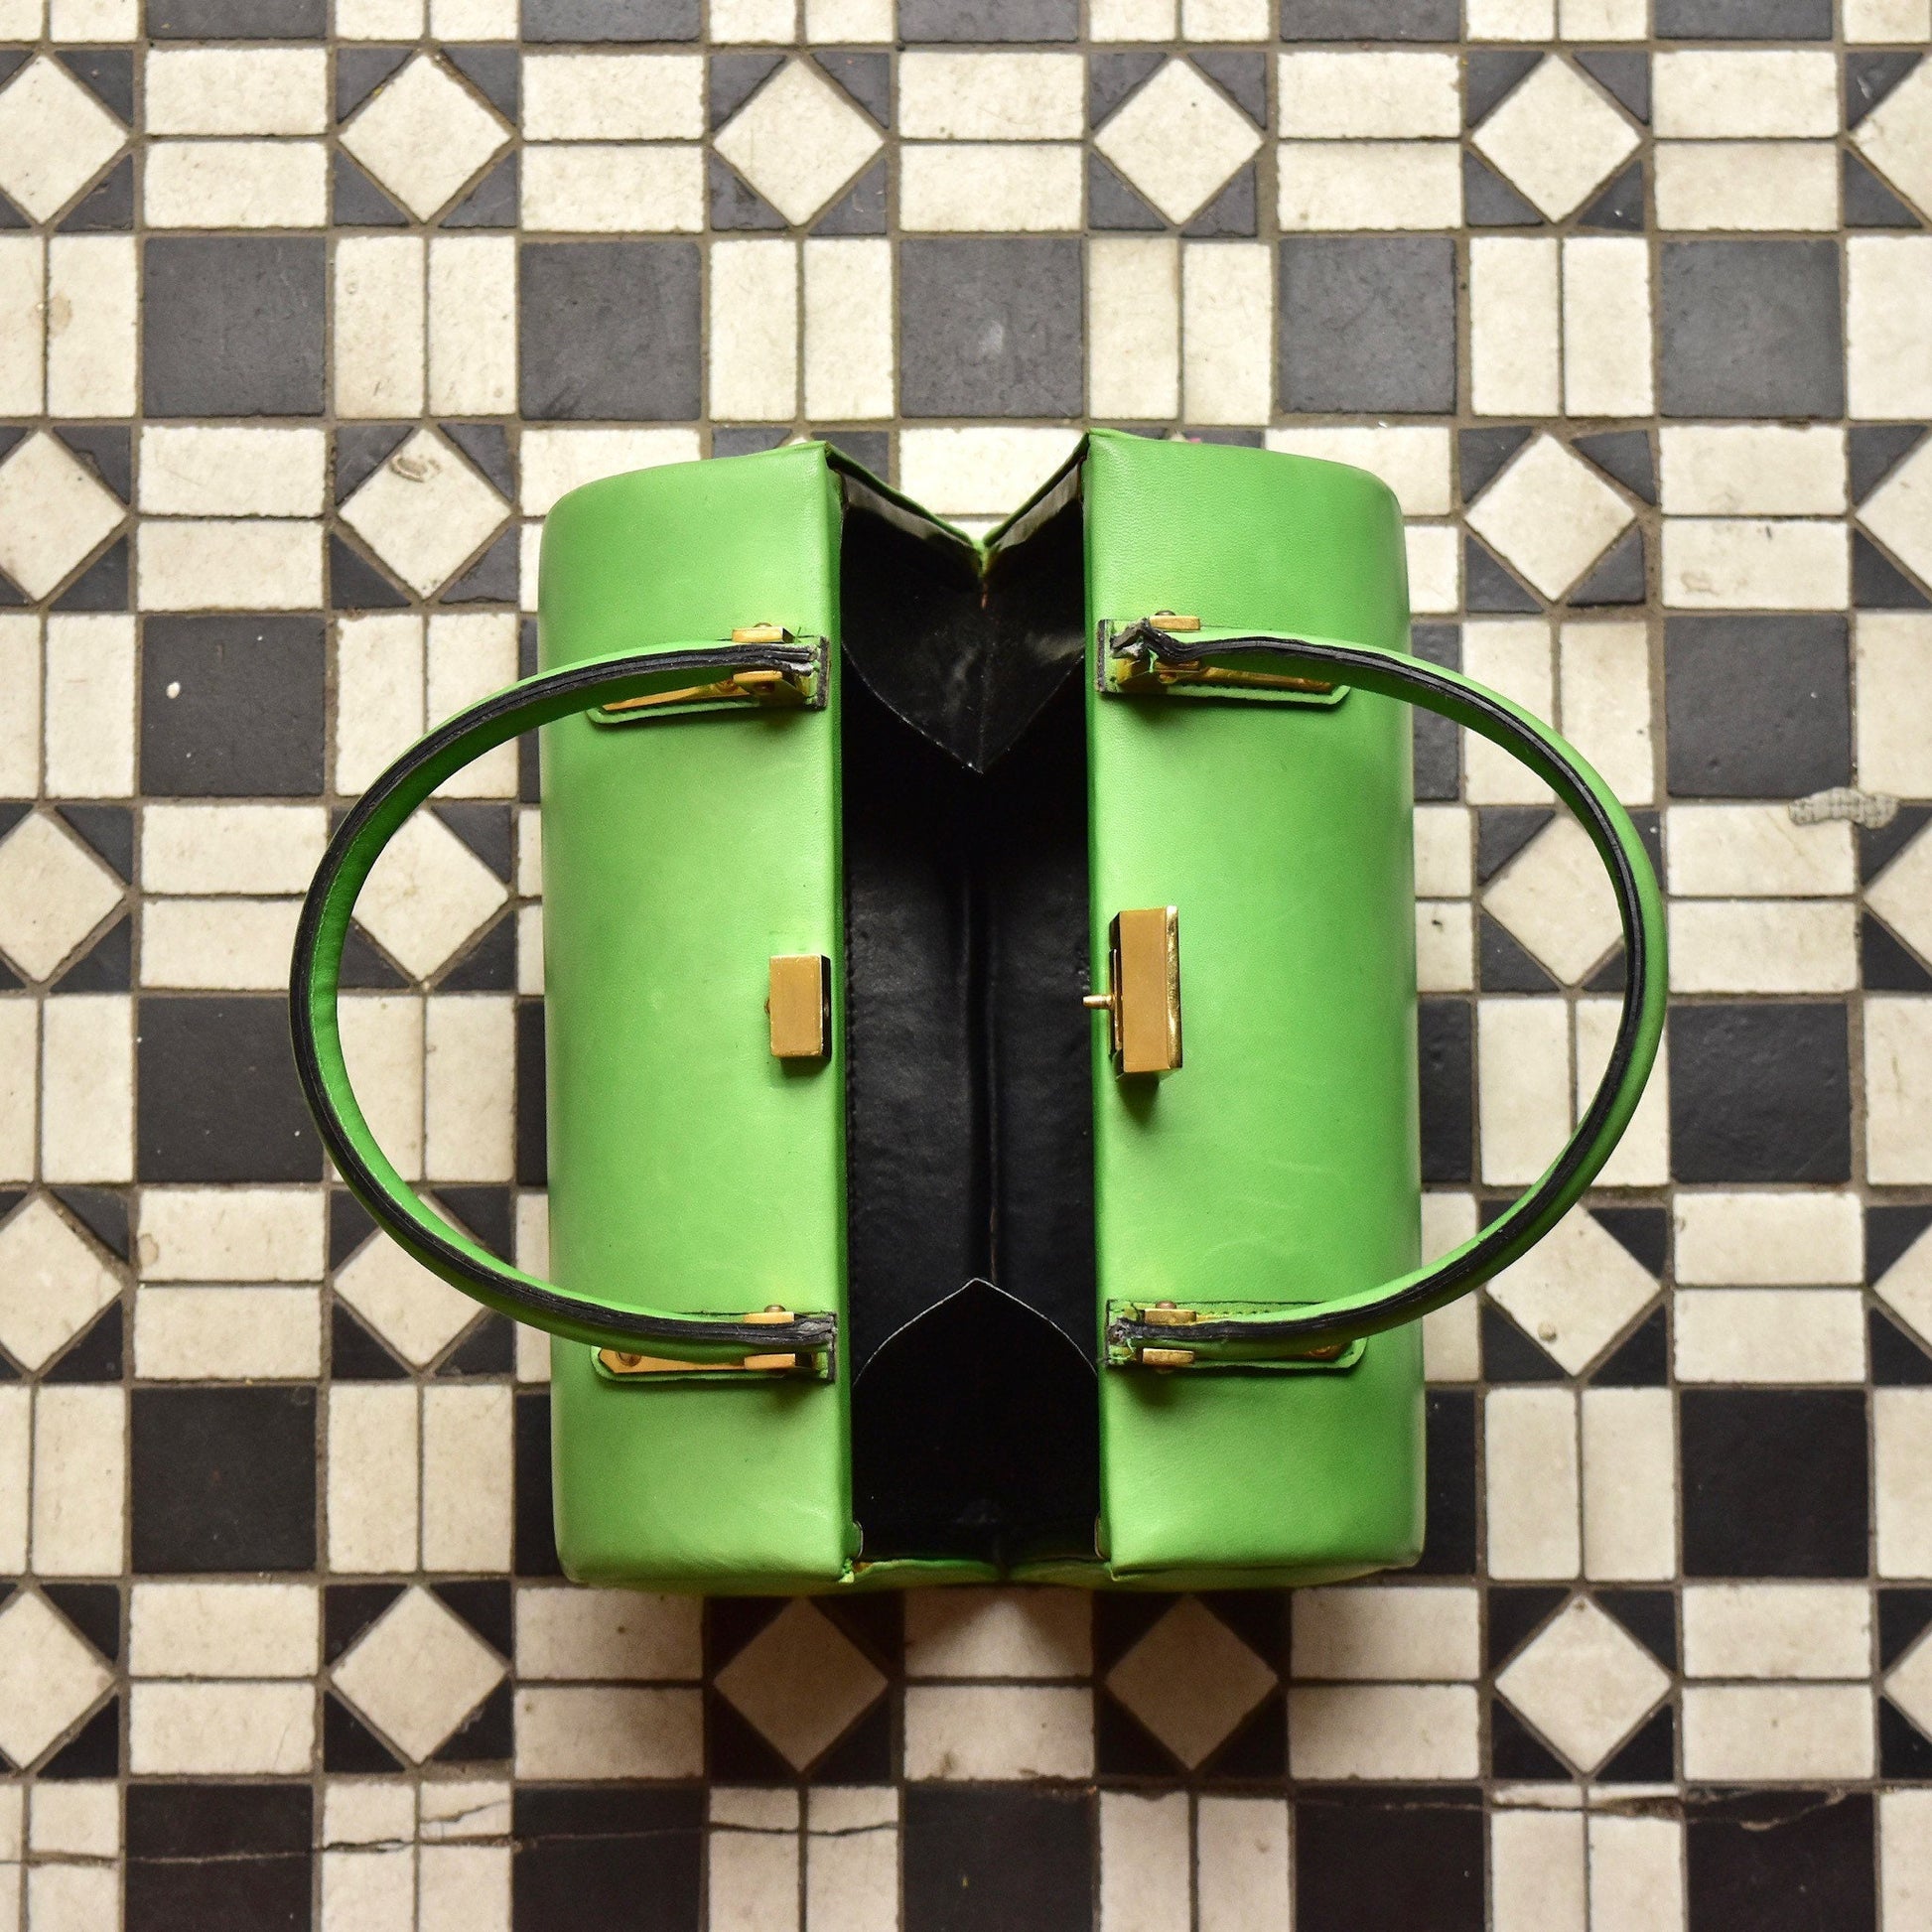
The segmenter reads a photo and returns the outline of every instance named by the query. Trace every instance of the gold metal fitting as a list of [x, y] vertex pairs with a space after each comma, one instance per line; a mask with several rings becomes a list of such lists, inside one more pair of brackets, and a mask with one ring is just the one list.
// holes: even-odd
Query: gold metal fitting
[[780, 1059], [823, 1059], [829, 1052], [830, 1021], [830, 961], [824, 954], [773, 955], [769, 958], [767, 1003], [770, 1053]]
[[1191, 615], [1178, 615], [1171, 611], [1162, 610], [1153, 614], [1147, 621], [1152, 627], [1167, 632], [1173, 633], [1198, 631], [1201, 627], [1201, 618]]
[[759, 644], [787, 643], [792, 641], [793, 634], [791, 630], [777, 623], [766, 621], [733, 628], [730, 641], [735, 644]]
[[1190, 1349], [1143, 1346], [1138, 1359], [1145, 1366], [1159, 1370], [1171, 1370], [1188, 1367], [1195, 1361], [1195, 1352]]
[[1178, 1069], [1182, 1065], [1181, 1015], [1176, 907], [1171, 906], [1121, 911], [1111, 922], [1109, 936], [1109, 991], [1083, 997], [1083, 1006], [1111, 1014], [1110, 1045], [1117, 1074], [1161, 1074]]
[[1159, 1326], [1182, 1326], [1192, 1324], [1199, 1317], [1193, 1309], [1176, 1307], [1173, 1302], [1162, 1302], [1142, 1309], [1142, 1319], [1145, 1324]]

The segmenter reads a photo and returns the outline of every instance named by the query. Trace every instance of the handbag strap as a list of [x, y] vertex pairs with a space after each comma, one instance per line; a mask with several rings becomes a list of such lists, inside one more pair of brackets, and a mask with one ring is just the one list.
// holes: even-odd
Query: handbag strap
[[1559, 734], [1512, 701], [1458, 673], [1398, 652], [1371, 646], [1265, 633], [1190, 638], [1144, 621], [1103, 632], [1102, 652], [1133, 667], [1176, 666], [1223, 658], [1262, 658], [1321, 685], [1339, 682], [1442, 714], [1511, 754], [1548, 784], [1579, 821], [1608, 871], [1627, 954], [1620, 1018], [1604, 1074], [1572, 1136], [1540, 1178], [1487, 1227], [1433, 1263], [1379, 1286], [1325, 1301], [1283, 1306], [1281, 1311], [1196, 1320], [1182, 1326], [1116, 1315], [1105, 1325], [1107, 1359], [1117, 1367], [1137, 1363], [1144, 1347], [1191, 1357], [1180, 1367], [1302, 1357], [1417, 1318], [1488, 1281], [1539, 1242], [1584, 1192], [1616, 1145], [1641, 1096], [1663, 1030], [1668, 991], [1663, 903], [1655, 874], [1633, 823], [1606, 783]]
[[629, 1306], [562, 1289], [502, 1262], [434, 1213], [406, 1182], [382, 1151], [353, 1092], [343, 1050], [338, 1003], [343, 953], [357, 896], [382, 851], [414, 809], [462, 766], [525, 732], [599, 706], [655, 696], [660, 701], [699, 695], [667, 689], [698, 674], [720, 684], [746, 672], [775, 672], [795, 683], [816, 676], [815, 707], [824, 706], [824, 646], [773, 642], [676, 647], [612, 654], [530, 677], [463, 711], [437, 727], [388, 767], [341, 822], [309, 891], [297, 931], [290, 984], [291, 1027], [298, 1077], [331, 1158], [350, 1191], [390, 1237], [423, 1266], [487, 1307], [564, 1338], [702, 1365], [735, 1364], [748, 1354], [793, 1353], [822, 1376], [831, 1374], [838, 1327], [835, 1312], [798, 1312], [781, 1321], [733, 1313], [683, 1313]]

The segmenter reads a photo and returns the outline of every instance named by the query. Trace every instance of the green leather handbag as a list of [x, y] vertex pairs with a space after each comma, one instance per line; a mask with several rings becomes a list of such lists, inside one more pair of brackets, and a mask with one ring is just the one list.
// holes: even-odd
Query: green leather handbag
[[[1162, 1588], [1324, 1583], [1415, 1561], [1424, 1532], [1421, 1315], [1483, 1283], [1551, 1230], [1608, 1157], [1639, 1099], [1663, 1023], [1665, 960], [1659, 890], [1635, 830], [1605, 785], [1552, 730], [1500, 695], [1409, 654], [1402, 519], [1389, 489], [1360, 470], [1283, 455], [1095, 432], [1031, 504], [976, 541], [818, 444], [610, 478], [563, 497], [543, 535], [540, 672], [431, 731], [346, 815], [312, 886], [290, 990], [297, 1062], [308, 1100], [345, 1183], [416, 1261], [497, 1311], [551, 1331], [555, 1525], [564, 1569], [583, 1582], [762, 1593], [1008, 1579]], [[1527, 1193], [1449, 1255], [1420, 1264], [1409, 705], [1444, 714], [1519, 757], [1578, 817], [1612, 879], [1626, 947], [1626, 991], [1609, 1064], [1571, 1141]], [[336, 1006], [344, 945], [358, 891], [387, 839], [440, 782], [486, 750], [541, 727], [551, 1276], [542, 1282], [488, 1254], [415, 1196], [377, 1146], [346, 1078]]]

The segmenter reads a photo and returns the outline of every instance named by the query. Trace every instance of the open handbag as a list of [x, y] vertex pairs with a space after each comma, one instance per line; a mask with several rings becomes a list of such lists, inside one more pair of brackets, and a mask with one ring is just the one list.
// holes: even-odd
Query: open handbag
[[[1287, 455], [1095, 432], [1026, 508], [976, 541], [818, 444], [610, 478], [563, 497], [543, 534], [539, 673], [443, 723], [392, 765], [342, 823], [311, 889], [290, 994], [299, 1076], [342, 1179], [415, 1260], [495, 1310], [551, 1331], [555, 1520], [563, 1567], [582, 1582], [758, 1593], [1009, 1579], [1165, 1589], [1325, 1583], [1415, 1561], [1424, 1535], [1422, 1315], [1482, 1284], [1548, 1233], [1609, 1157], [1643, 1090], [1664, 1018], [1665, 954], [1658, 887], [1634, 828], [1601, 779], [1548, 727], [1498, 694], [1409, 654], [1402, 519], [1391, 491], [1364, 471]], [[1601, 1084], [1544, 1176], [1454, 1252], [1421, 1265], [1409, 707], [1440, 712], [1519, 757], [1577, 817], [1610, 874], [1627, 962], [1621, 1017]], [[551, 1277], [542, 1282], [489, 1255], [416, 1197], [379, 1149], [350, 1088], [337, 1020], [338, 977], [356, 895], [387, 840], [442, 781], [486, 750], [541, 727]]]

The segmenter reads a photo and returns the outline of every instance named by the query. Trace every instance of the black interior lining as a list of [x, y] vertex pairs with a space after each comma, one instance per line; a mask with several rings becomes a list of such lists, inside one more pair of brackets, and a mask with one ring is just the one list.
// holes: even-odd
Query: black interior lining
[[1097, 1492], [1090, 1029], [1085, 1010], [1088, 920], [1081, 507], [1069, 499], [980, 575], [958, 546], [872, 512], [861, 497], [847, 509], [843, 563], [843, 741], [847, 989], [848, 1358], [854, 1370], [854, 1480], [868, 1558], [1090, 1556]]

